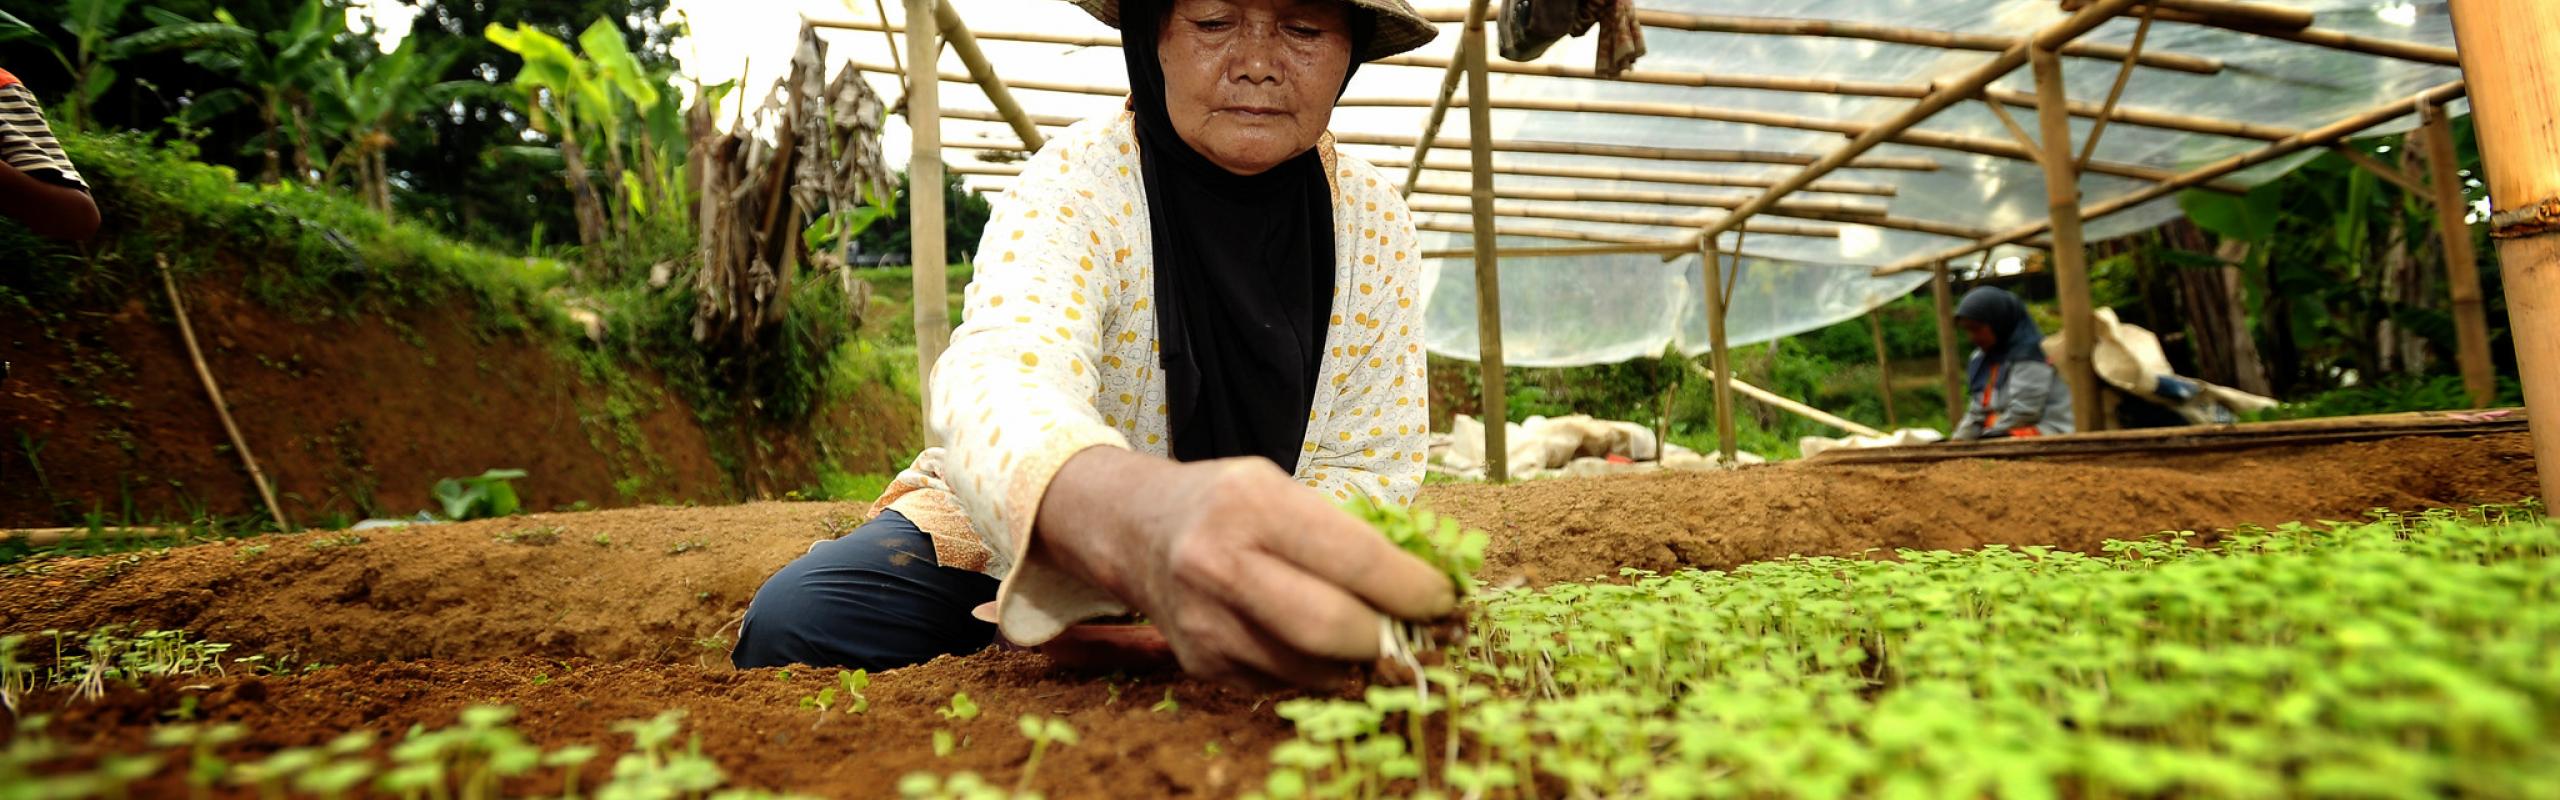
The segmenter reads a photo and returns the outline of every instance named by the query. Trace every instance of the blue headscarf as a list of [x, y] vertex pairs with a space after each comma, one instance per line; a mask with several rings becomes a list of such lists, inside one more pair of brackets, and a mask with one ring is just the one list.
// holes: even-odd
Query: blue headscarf
[[[1969, 291], [1961, 300], [1954, 313], [1955, 317], [1981, 323], [1994, 332], [1995, 340], [1990, 347], [1975, 350], [1968, 369], [1968, 392], [1979, 396], [1989, 381], [1993, 367], [2019, 361], [2046, 361], [2042, 346], [2043, 336], [2023, 302], [2012, 293], [1996, 287], [1982, 286]], [[2004, 380], [2009, 371], [2003, 370], [2000, 374]]]

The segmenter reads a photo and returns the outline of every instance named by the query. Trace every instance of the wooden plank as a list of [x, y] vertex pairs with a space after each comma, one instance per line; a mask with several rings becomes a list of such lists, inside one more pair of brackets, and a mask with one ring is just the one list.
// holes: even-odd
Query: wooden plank
[[2415, 436], [2480, 436], [2522, 432], [2528, 428], [2528, 415], [2521, 409], [2501, 409], [2477, 412], [2431, 412], [2273, 422], [2095, 432], [2064, 437], [2038, 437], [1857, 449], [1834, 449], [1806, 459], [1806, 463], [1833, 465], [1914, 463], [1966, 459], [2022, 459], [2123, 454], [2250, 449], [2379, 440]]

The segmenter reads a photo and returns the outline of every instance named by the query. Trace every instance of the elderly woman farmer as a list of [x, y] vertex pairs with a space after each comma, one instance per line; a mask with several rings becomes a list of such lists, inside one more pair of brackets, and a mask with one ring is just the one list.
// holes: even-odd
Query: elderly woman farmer
[[1977, 347], [1968, 366], [1969, 409], [1951, 437], [1955, 441], [2068, 433], [2074, 430], [2070, 390], [2047, 360], [2042, 348], [2043, 336], [2022, 301], [2003, 289], [1986, 286], [1972, 289], [1961, 300], [1953, 316]]
[[1036, 154], [984, 233], [964, 320], [930, 382], [931, 425], [948, 445], [924, 453], [879, 502], [877, 518], [782, 569], [752, 601], [733, 658], [741, 667], [799, 663], [887, 668], [983, 647], [997, 631], [971, 613], [988, 600], [1008, 640], [1039, 644], [1079, 620], [1139, 611], [1162, 629], [1185, 668], [1206, 676], [1312, 682], [1379, 655], [1383, 615], [1420, 619], [1448, 614], [1455, 600], [1447, 580], [1336, 507], [1355, 495], [1408, 503], [1419, 487], [1427, 425], [1415, 232], [1403, 201], [1372, 166], [1334, 151], [1325, 127], [1355, 64], [1419, 47], [1437, 32], [1401, 0], [1077, 0], [1101, 21], [1121, 28], [1132, 93], [1125, 113], [1075, 125]]

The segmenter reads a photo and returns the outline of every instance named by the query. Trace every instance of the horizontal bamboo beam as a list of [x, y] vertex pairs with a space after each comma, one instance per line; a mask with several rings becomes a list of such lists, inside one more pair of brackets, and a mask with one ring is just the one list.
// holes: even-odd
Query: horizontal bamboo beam
[[[1749, 199], [1747, 195], [1736, 193], [1694, 193], [1615, 189], [1581, 189], [1577, 188], [1505, 186], [1497, 190], [1497, 197], [1508, 199], [1590, 203], [1621, 203], [1655, 205], [1694, 209], [1703, 208], [1728, 209], [1738, 207]], [[1846, 200], [1793, 200], [1781, 204], [1781, 212], [1825, 213], [1852, 216], [1862, 219], [1885, 217], [1890, 211], [1881, 203]], [[1417, 186], [1413, 193], [1463, 197], [1469, 196], [1469, 188], [1462, 185], [1425, 183]]]
[[[1494, 255], [1498, 259], [1521, 258], [1561, 258], [1615, 255], [1682, 255], [1674, 243], [1658, 245], [1620, 244], [1545, 247], [1513, 247], [1497, 248]], [[1471, 248], [1424, 250], [1419, 256], [1424, 259], [1450, 259], [1471, 260], [1476, 251]]]
[[[1582, 242], [1647, 246], [1671, 253], [1684, 252], [1677, 249], [1676, 242], [1658, 238], [1530, 226], [1502, 225], [1497, 229], [1497, 235]], [[1476, 232], [1471, 224], [1427, 221], [1416, 223], [1417, 230], [1424, 231], [1472, 235]]]
[[[1768, 405], [1850, 433], [1854, 435], [1879, 437], [1886, 436], [1882, 431], [1845, 419], [1735, 378], [1729, 381], [1736, 391]], [[1709, 381], [1716, 380], [1716, 372], [1693, 362], [1689, 365], [1699, 375]]]
[[[1841, 21], [1742, 16], [1697, 15], [1639, 9], [1636, 18], [1645, 27], [1679, 31], [1856, 39], [1944, 49], [2001, 52], [2019, 44], [2022, 38], [2011, 35], [1962, 33]], [[2154, 68], [2205, 75], [2217, 74], [2224, 68], [2220, 60], [2167, 52], [2146, 51], [2137, 55], [2135, 63]], [[2129, 48], [2112, 44], [2070, 42], [2059, 49], [2063, 55], [2121, 63], [2129, 53]], [[1421, 13], [1433, 22], [1454, 22], [1463, 18], [1463, 9], [1427, 9]]]
[[2054, 51], [2133, 5], [2134, 0], [2095, 0], [2095, 4], [2052, 26], [2020, 39], [1997, 57], [1954, 80], [1940, 84], [1937, 90], [1886, 122], [1877, 125], [1793, 175], [1718, 222], [1701, 230], [1683, 242], [1701, 246], [1775, 204], [1787, 195], [1853, 161], [1898, 134], [1904, 133], [1949, 107], [1977, 94], [1991, 83], [2026, 62], [2031, 47]]
[[[2103, 217], [2308, 148], [2328, 145], [2371, 127], [2414, 112], [2422, 106], [2441, 105], [2463, 96], [2466, 90], [2461, 80], [2435, 86], [2411, 98], [2372, 107], [2343, 119], [2259, 149], [2226, 158], [2184, 173], [2175, 179], [2084, 206], [2080, 212], [2083, 220]], [[2050, 219], [2020, 226], [1964, 246], [1940, 252], [1914, 256], [1875, 270], [1873, 274], [1884, 275], [1930, 268], [1938, 261], [1952, 260], [2043, 233], [2050, 228]]]
[[[1814, 163], [1814, 156], [1780, 152], [1520, 140], [1494, 140], [1492, 150], [1506, 152], [1715, 163], [1743, 163], [1802, 165]], [[1852, 168], [1911, 171], [1936, 171], [1942, 167], [1935, 160], [1921, 157], [1877, 157], [1859, 159], [1847, 165]], [[1415, 144], [1410, 137], [1356, 132], [1335, 132], [1336, 143], [1409, 149]], [[986, 122], [1008, 122], [1001, 115], [980, 109], [945, 108], [942, 118]], [[1079, 120], [1073, 117], [1034, 114], [1029, 117], [1042, 127], [1065, 127]], [[1468, 146], [1464, 138], [1444, 138], [1433, 143], [1435, 148], [1461, 149]], [[947, 142], [946, 146], [973, 146], [979, 149], [1021, 149]]]
[[2422, 179], [2400, 168], [2387, 163], [2342, 142], [2329, 145], [2329, 149], [2351, 163], [2382, 179], [2393, 184], [2413, 197], [2433, 199], [2434, 195], [2433, 188]]
[[[2311, 15], [2307, 12], [2255, 4], [2216, 2], [2209, 0], [2162, 0], [2156, 15], [2157, 20], [2212, 27], [2344, 51], [2443, 66], [2459, 66], [2459, 60], [2453, 48], [2400, 40], [2354, 35], [2331, 29], [2310, 27]], [[2283, 14], [2297, 14], [2276, 20], [2262, 16], [2269, 13]], [[2066, 0], [2064, 7], [2069, 10], [2085, 0]], [[2251, 7], [2247, 12], [2231, 10], [2241, 6]]]
[[[2300, 133], [2298, 129], [2279, 126], [2176, 113], [2123, 105], [2107, 110], [2101, 104], [2084, 101], [2069, 101], [2067, 106], [2073, 116], [2090, 120], [2103, 116], [2112, 123], [2264, 141], [2276, 141]], [[1998, 89], [1985, 89], [1984, 96], [2012, 107], [2034, 109], [2038, 103], [2033, 93]]]
[[[1613, 224], [1684, 228], [1696, 224], [1694, 215], [1657, 212], [1601, 211], [1570, 205], [1541, 205], [1527, 202], [1497, 201], [1493, 208], [1496, 216], [1531, 219], [1591, 222]], [[1768, 225], [1747, 228], [1750, 232], [1816, 238], [1837, 238], [1843, 233], [1839, 226], [1773, 221]], [[1412, 212], [1428, 214], [1468, 214], [1473, 212], [1468, 204], [1427, 198], [1415, 198], [1407, 201]]]
[[[1494, 168], [1495, 173], [1510, 175], [1738, 188], [1764, 188], [1776, 184], [1774, 178], [1713, 174], [1680, 171], [1629, 169], [1567, 165], [1499, 163]], [[1805, 191], [1826, 193], [1892, 197], [1898, 193], [1898, 188], [1888, 184], [1842, 181], [1824, 181], [1809, 185]], [[1410, 160], [1399, 158], [1371, 158], [1368, 162], [1382, 169], [1403, 169], [1410, 166]], [[1469, 165], [1445, 162], [1429, 162], [1424, 165], [1425, 170], [1463, 172], [1472, 169]]]

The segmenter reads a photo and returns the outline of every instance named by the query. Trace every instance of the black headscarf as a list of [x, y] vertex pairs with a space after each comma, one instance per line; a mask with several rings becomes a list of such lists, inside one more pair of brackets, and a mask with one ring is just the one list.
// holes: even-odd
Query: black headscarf
[[[1237, 456], [1263, 456], [1288, 471], [1297, 465], [1319, 376], [1335, 286], [1332, 192], [1321, 158], [1313, 149], [1256, 176], [1235, 175], [1188, 147], [1170, 121], [1157, 40], [1165, 0], [1124, 2], [1120, 18], [1153, 251], [1157, 326], [1167, 390], [1172, 456], [1185, 462]], [[1371, 18], [1355, 10], [1352, 24], [1355, 54], [1374, 26]]]
[[1953, 316], [1983, 324], [1994, 332], [1995, 340], [1990, 347], [1976, 350], [1969, 365], [1968, 384], [1970, 393], [1980, 395], [1988, 381], [1992, 367], [2018, 361], [2045, 361], [2042, 345], [2043, 337], [2023, 302], [2012, 293], [1996, 287], [1982, 286], [1969, 291], [1960, 302]]

